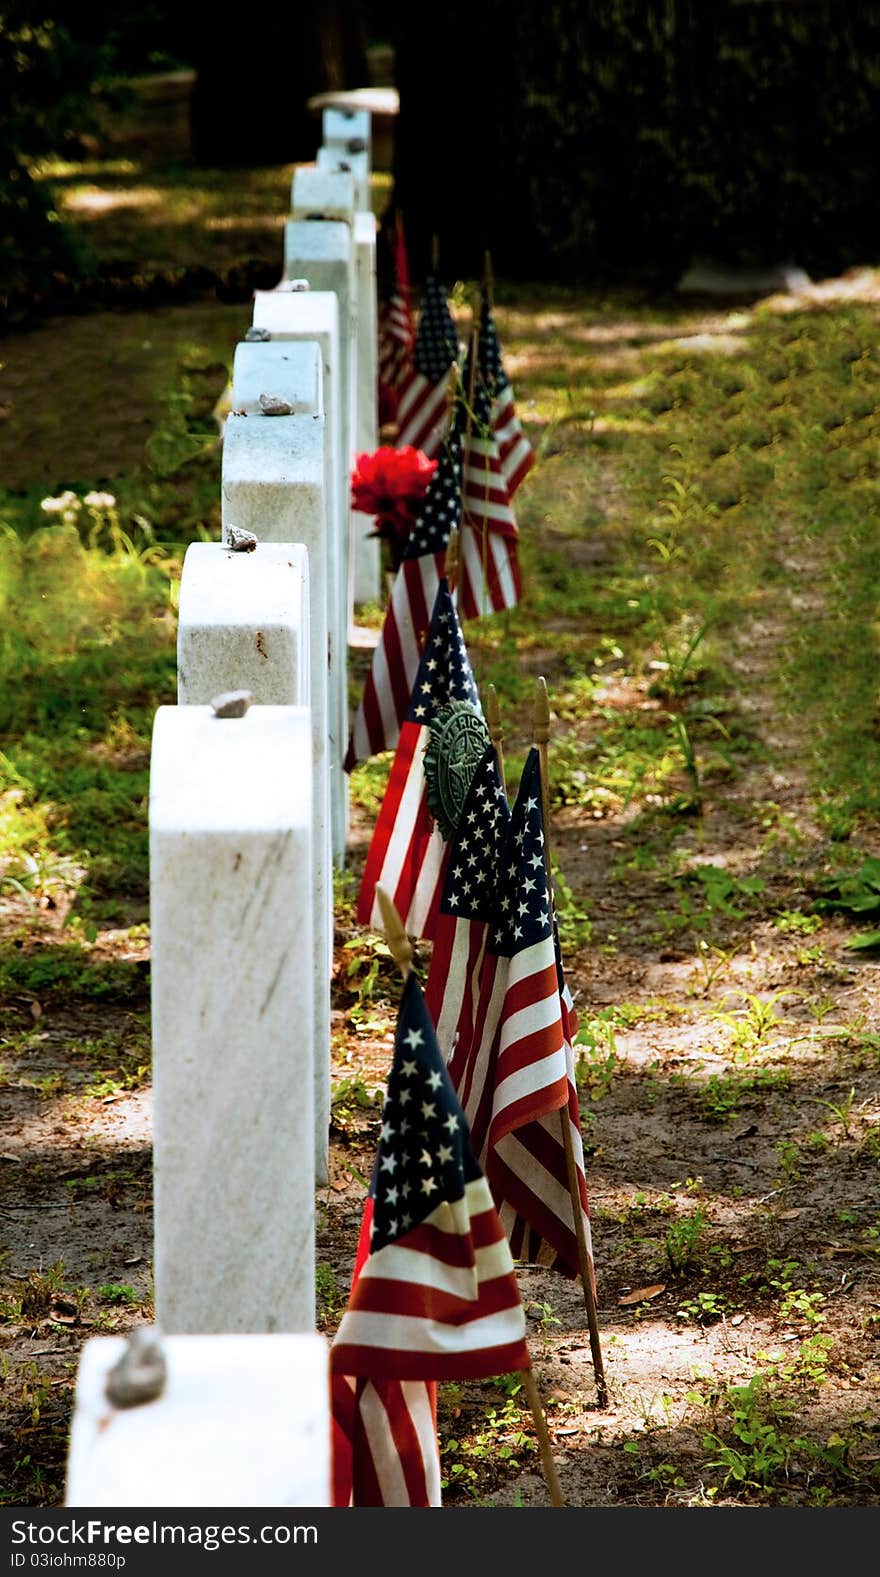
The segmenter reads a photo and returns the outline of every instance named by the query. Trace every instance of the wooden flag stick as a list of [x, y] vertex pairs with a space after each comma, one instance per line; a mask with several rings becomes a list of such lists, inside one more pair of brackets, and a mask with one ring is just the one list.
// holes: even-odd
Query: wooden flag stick
[[487, 248], [484, 252], [484, 273], [483, 280], [486, 297], [490, 310], [494, 304], [494, 278], [492, 266], [491, 253]]
[[486, 694], [486, 717], [490, 738], [495, 750], [499, 773], [503, 790], [506, 796], [507, 792], [503, 751], [503, 730], [497, 694], [494, 684], [488, 684]]
[[445, 576], [451, 591], [454, 589], [459, 567], [460, 537], [458, 527], [452, 527], [448, 540], [445, 557]]
[[382, 886], [377, 885], [376, 894], [383, 922], [389, 951], [400, 969], [404, 979], [408, 978], [412, 967], [413, 947], [407, 935], [400, 916], [390, 896]]
[[[578, 1256], [599, 1407], [607, 1406], [608, 1398], [599, 1333], [593, 1273], [587, 1246], [579, 1184], [572, 1140], [567, 1102], [560, 1110], [560, 1122], [578, 1252]], [[552, 883], [549, 829], [548, 747], [550, 727], [550, 709], [545, 679], [541, 676], [538, 680], [534, 712], [534, 738], [539, 756], [545, 865], [551, 914], [554, 910]]]
[[565, 1505], [560, 1486], [545, 1417], [533, 1371], [529, 1369], [519, 1372], [529, 1402], [538, 1439], [542, 1463], [552, 1505], [558, 1507]]
[[436, 275], [439, 271], [439, 237], [438, 233], [434, 232], [431, 239], [431, 271]]

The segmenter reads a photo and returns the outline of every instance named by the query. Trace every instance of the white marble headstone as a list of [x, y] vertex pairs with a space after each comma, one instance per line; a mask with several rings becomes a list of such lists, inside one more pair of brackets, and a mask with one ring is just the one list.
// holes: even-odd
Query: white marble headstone
[[349, 473], [344, 461], [339, 334], [339, 305], [336, 293], [326, 290], [279, 289], [254, 292], [253, 326], [271, 334], [272, 342], [287, 343], [303, 340], [317, 342], [323, 357], [325, 417], [325, 475], [328, 479], [327, 534], [329, 590], [328, 617], [330, 646], [328, 683], [334, 753], [330, 759], [331, 822], [333, 854], [338, 867], [343, 865], [348, 831], [348, 776], [340, 769], [348, 739], [348, 657], [349, 551]]
[[291, 189], [291, 218], [305, 220], [340, 220], [351, 225], [356, 207], [355, 179], [352, 172], [299, 165], [294, 171]]
[[149, 813], [153, 1091], [155, 1320], [171, 1334], [267, 1333], [315, 1329], [315, 1188], [314, 895], [310, 890], [313, 859], [312, 719], [308, 708], [251, 705], [243, 716], [219, 717], [210, 706], [161, 706], [155, 716], [152, 743]]
[[160, 1337], [165, 1363], [165, 1382], [157, 1398], [126, 1408], [115, 1407], [105, 1394], [110, 1371], [126, 1351], [126, 1337], [113, 1335], [90, 1338], [80, 1352], [67, 1461], [65, 1507], [240, 1507], [327, 1506], [331, 1505], [329, 1348], [324, 1336], [306, 1333], [267, 1335], [189, 1334]]
[[350, 172], [354, 179], [355, 209], [359, 210], [371, 210], [371, 188], [369, 156], [366, 151], [351, 153], [339, 148], [319, 147], [316, 152], [315, 163], [318, 170], [332, 172]]

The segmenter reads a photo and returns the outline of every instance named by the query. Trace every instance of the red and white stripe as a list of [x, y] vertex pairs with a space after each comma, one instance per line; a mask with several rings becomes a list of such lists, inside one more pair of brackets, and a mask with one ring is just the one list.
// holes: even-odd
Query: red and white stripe
[[382, 885], [392, 900], [408, 933], [414, 937], [432, 938], [437, 919], [451, 846], [444, 841], [429, 810], [423, 762], [430, 732], [428, 726], [406, 719], [403, 724], [389, 779], [368, 852], [358, 897], [357, 922], [382, 930], [384, 925], [376, 894], [377, 885]]
[[399, 1379], [428, 1378], [436, 1380], [473, 1379], [530, 1368], [523, 1311], [510, 1252], [486, 1179], [482, 1176], [466, 1184], [460, 1199], [447, 1200], [411, 1231], [370, 1256], [360, 1274], [331, 1347], [331, 1368], [334, 1373]]
[[516, 1258], [539, 1259], [539, 1244], [546, 1243], [562, 1271], [575, 1276], [579, 1269], [578, 1248], [560, 1113], [568, 1111], [586, 1239], [590, 1246], [589, 1217], [578, 1100], [568, 1014], [560, 994], [554, 947], [549, 937], [510, 958], [487, 953], [483, 966], [476, 1035], [468, 1055], [453, 1056], [448, 1068], [470, 1126], [474, 1148], [486, 1174]]
[[484, 921], [442, 913], [438, 916], [429, 969], [424, 989], [425, 1001], [435, 1029], [440, 1050], [448, 1065], [454, 1088], [459, 1089], [458, 1072], [465, 1063], [472, 1047], [480, 992], [480, 983], [489, 926]]
[[472, 432], [466, 442], [463, 460], [463, 513], [460, 548], [460, 567], [457, 591], [458, 605], [462, 618], [473, 618], [515, 606], [521, 597], [521, 578], [518, 559], [516, 522], [501, 465], [497, 443], [492, 436]]
[[408, 302], [400, 289], [396, 289], [389, 300], [380, 307], [378, 317], [378, 347], [377, 374], [379, 383], [396, 390], [401, 382], [411, 361], [414, 342], [414, 332]]
[[383, 751], [394, 749], [399, 739], [401, 723], [406, 714], [417, 673], [445, 560], [445, 551], [404, 560], [397, 573], [360, 705], [353, 721], [344, 769], [349, 772], [357, 763]]
[[[386, 1379], [377, 1374], [371, 1379], [334, 1372], [331, 1377], [333, 1506], [437, 1506], [441, 1505], [440, 1468], [436, 1429], [436, 1384], [430, 1380]], [[373, 1202], [369, 1196], [365, 1204], [352, 1280], [354, 1287], [368, 1258]]]
[[449, 428], [451, 408], [448, 373], [437, 384], [433, 384], [411, 364], [398, 389], [397, 421], [398, 433], [395, 442], [397, 448], [409, 445], [422, 450], [430, 459], [438, 455]]
[[523, 431], [516, 412], [512, 388], [508, 382], [497, 396], [492, 404], [491, 423], [498, 446], [501, 469], [507, 485], [508, 495], [512, 499], [519, 486], [536, 462], [536, 453]]

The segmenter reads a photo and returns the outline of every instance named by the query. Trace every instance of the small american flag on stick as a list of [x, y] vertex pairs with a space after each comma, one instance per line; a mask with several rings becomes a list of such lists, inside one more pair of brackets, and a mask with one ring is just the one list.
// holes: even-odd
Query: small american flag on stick
[[501, 351], [492, 310], [490, 289], [487, 283], [482, 290], [480, 321], [479, 348], [480, 369], [492, 396], [491, 425], [498, 445], [501, 468], [507, 485], [508, 495], [511, 500], [518, 488], [536, 462], [535, 451], [523, 432], [516, 410], [512, 386], [503, 366]]
[[522, 586], [518, 557], [518, 532], [491, 420], [491, 397], [489, 387], [472, 358], [468, 366], [476, 375], [470, 379], [466, 371], [465, 386], [472, 385], [472, 405], [463, 440], [463, 503], [461, 541], [461, 566], [458, 587], [458, 604], [463, 618], [475, 618], [515, 606], [520, 600]]
[[480, 703], [449, 585], [445, 578], [439, 581], [425, 647], [417, 670], [385, 793], [368, 851], [358, 899], [357, 916], [359, 923], [379, 927], [382, 921], [376, 891], [378, 885], [386, 889], [409, 934], [416, 937], [432, 937], [449, 851], [429, 808], [424, 763], [433, 722], [448, 703], [466, 703], [482, 718]]
[[432, 1459], [430, 1434], [436, 1381], [476, 1379], [531, 1367], [525, 1336], [525, 1320], [510, 1250], [487, 1184], [472, 1150], [466, 1123], [442, 1059], [417, 977], [411, 973], [403, 987], [379, 1145], [361, 1231], [361, 1250], [348, 1304], [331, 1347], [337, 1492], [341, 1496], [351, 1483], [351, 1499], [335, 1504], [376, 1505], [439, 1505], [439, 1463]]
[[588, 1205], [570, 1023], [546, 873], [539, 755], [533, 748], [525, 763], [501, 864], [495, 916], [486, 945], [470, 1055], [453, 1058], [451, 1066], [476, 1150], [490, 1184], [515, 1257], [531, 1261], [548, 1258], [572, 1277], [580, 1271], [578, 1240], [560, 1113], [567, 1113], [575, 1161], [580, 1212], [593, 1278]]
[[432, 272], [425, 284], [412, 359], [398, 387], [397, 421], [398, 429], [397, 444], [418, 447], [432, 459], [438, 454], [449, 426], [450, 417], [448, 397], [449, 372], [459, 356], [457, 332], [438, 277]]
[[415, 341], [415, 331], [410, 302], [409, 271], [402, 216], [396, 209], [390, 219], [379, 232], [380, 251], [377, 274], [379, 300], [377, 329], [378, 335], [377, 373], [378, 377], [380, 416], [396, 419], [400, 387], [410, 369]]

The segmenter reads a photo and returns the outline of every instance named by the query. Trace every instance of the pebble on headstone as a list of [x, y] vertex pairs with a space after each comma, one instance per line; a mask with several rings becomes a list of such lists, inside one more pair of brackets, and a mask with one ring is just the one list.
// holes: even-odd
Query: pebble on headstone
[[235, 685], [234, 693], [246, 687], [257, 705], [310, 705], [309, 553], [303, 544], [261, 543], [253, 553], [243, 556], [232, 552], [222, 543], [193, 542], [187, 546], [180, 583], [177, 647], [178, 705], [215, 704], [218, 690]]
[[329, 1352], [326, 1338], [316, 1333], [264, 1335], [188, 1334], [158, 1337], [166, 1372], [163, 1386], [154, 1399], [120, 1408], [107, 1393], [112, 1372], [126, 1354], [126, 1338], [112, 1335], [89, 1338], [80, 1352], [68, 1453], [64, 1506], [73, 1507], [241, 1507], [326, 1506], [330, 1504]]
[[337, 220], [351, 224], [356, 207], [355, 178], [351, 172], [333, 171], [317, 167], [300, 167], [295, 168], [292, 180], [291, 193], [291, 218], [303, 220], [318, 217], [324, 220]]
[[367, 152], [342, 151], [338, 148], [319, 147], [316, 152], [315, 162], [317, 170], [331, 173], [341, 171], [351, 173], [354, 182], [355, 211], [366, 211], [371, 209], [371, 189], [369, 159]]
[[[152, 1022], [155, 1310], [159, 1329], [171, 1334], [309, 1331], [315, 1328], [315, 1049], [313, 1045], [314, 914], [319, 905], [308, 875], [313, 870], [312, 721], [308, 707], [251, 706], [243, 717], [217, 718], [211, 706], [160, 706], [153, 727], [149, 811]], [[247, 571], [248, 557], [234, 566]]]

